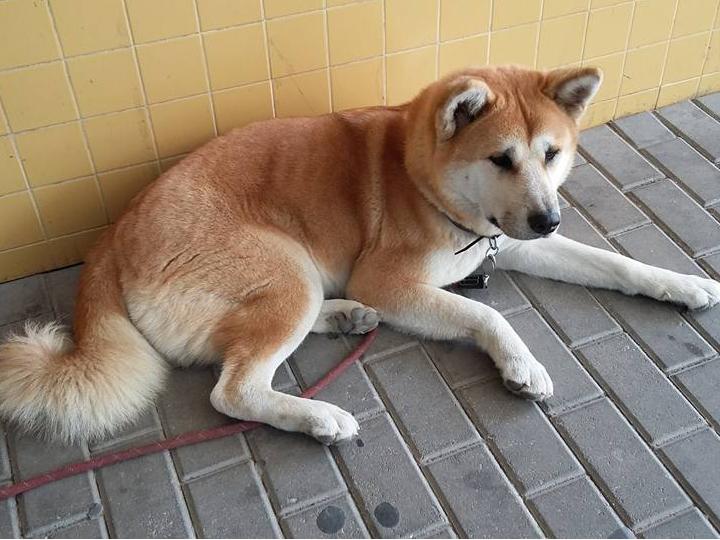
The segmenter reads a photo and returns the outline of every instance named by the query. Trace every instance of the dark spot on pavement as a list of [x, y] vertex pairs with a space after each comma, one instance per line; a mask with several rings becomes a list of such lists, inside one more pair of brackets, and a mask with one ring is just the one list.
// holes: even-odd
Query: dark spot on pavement
[[687, 350], [691, 353], [695, 355], [701, 355], [703, 351], [702, 350], [701, 348], [694, 344], [689, 342], [685, 342], [684, 345]]
[[670, 341], [676, 341], [676, 338], [672, 335], [667, 335], [667, 336]]
[[357, 438], [355, 442], [358, 447], [364, 447], [364, 442], [361, 438]]
[[322, 510], [319, 514], [316, 521], [317, 526], [323, 533], [330, 534], [335, 534], [341, 530], [345, 523], [345, 514], [342, 509], [331, 505]]
[[388, 502], [382, 502], [374, 509], [374, 515], [378, 522], [384, 527], [388, 528], [395, 527], [399, 522], [400, 515], [398, 509]]

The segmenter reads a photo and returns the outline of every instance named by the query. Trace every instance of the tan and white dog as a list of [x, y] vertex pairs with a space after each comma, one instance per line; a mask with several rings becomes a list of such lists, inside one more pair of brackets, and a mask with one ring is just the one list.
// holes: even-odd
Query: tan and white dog
[[507, 67], [463, 70], [432, 84], [405, 106], [359, 109], [317, 117], [264, 121], [231, 132], [198, 149], [148, 187], [91, 251], [83, 272], [74, 321], [74, 343], [56, 326], [33, 327], [0, 347], [0, 413], [7, 419], [67, 441], [101, 437], [136, 417], [158, 392], [169, 366], [222, 361], [222, 374], [210, 397], [214, 408], [232, 417], [268, 423], [280, 429], [304, 432], [328, 444], [356, 435], [359, 426], [352, 415], [333, 405], [277, 392], [270, 387], [274, 372], [310, 332], [366, 332], [382, 320], [399, 329], [438, 339], [470, 338], [491, 355], [510, 391], [541, 401], [554, 393], [551, 378], [504, 318], [492, 308], [441, 289], [471, 273], [483, 259], [489, 240], [456, 256], [457, 251], [477, 237], [500, 236], [499, 267], [589, 286], [614, 289], [702, 309], [720, 301], [720, 283], [660, 269], [553, 234], [559, 223], [557, 189], [569, 173], [575, 152], [579, 119], [601, 82], [601, 72], [592, 68], [539, 72]]

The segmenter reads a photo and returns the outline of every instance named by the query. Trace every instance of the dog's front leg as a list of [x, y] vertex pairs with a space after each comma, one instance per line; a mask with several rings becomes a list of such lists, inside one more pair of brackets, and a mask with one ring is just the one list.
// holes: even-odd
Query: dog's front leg
[[674, 272], [642, 263], [616, 253], [585, 245], [562, 236], [555, 234], [545, 238], [528, 241], [508, 239], [503, 245], [497, 261], [500, 268], [518, 271], [534, 275], [587, 286], [617, 290], [630, 295], [640, 294], [659, 300], [684, 305], [692, 309], [701, 309], [710, 307], [720, 301], [720, 283], [713, 280]]
[[506, 387], [514, 393], [533, 400], [544, 400], [553, 394], [553, 384], [546, 370], [534, 357], [518, 335], [502, 315], [495, 310], [483, 304], [426, 284], [393, 281], [383, 287], [352, 284], [348, 289], [348, 296], [378, 310], [383, 321], [397, 328], [427, 337], [446, 340], [466, 338], [472, 340], [490, 355], [500, 372]]

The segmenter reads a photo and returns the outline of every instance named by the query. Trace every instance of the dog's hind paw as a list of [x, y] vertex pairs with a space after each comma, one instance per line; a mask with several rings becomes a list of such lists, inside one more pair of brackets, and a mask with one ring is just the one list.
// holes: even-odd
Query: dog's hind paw
[[325, 300], [317, 321], [313, 328], [312, 332], [322, 333], [364, 334], [372, 330], [378, 326], [380, 319], [377, 311], [369, 307], [354, 301], [342, 299]]

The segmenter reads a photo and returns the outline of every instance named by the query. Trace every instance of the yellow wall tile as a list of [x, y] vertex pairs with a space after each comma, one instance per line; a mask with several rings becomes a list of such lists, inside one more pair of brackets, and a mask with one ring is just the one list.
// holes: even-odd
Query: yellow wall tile
[[24, 192], [0, 197], [0, 213], [3, 217], [3, 222], [13, 225], [0, 227], [0, 249], [8, 249], [28, 244], [42, 240], [43, 236], [29, 193]]
[[720, 72], [709, 74], [710, 75], [705, 75], [701, 78], [700, 83], [698, 89], [698, 95], [703, 95], [714, 92], [720, 91]]
[[546, 19], [554, 17], [587, 11], [589, 4], [589, 0], [544, 0], [543, 7], [543, 18]]
[[0, 196], [25, 189], [25, 185], [17, 156], [8, 137], [2, 137], [0, 140]]
[[581, 129], [585, 129], [597, 125], [608, 122], [613, 118], [616, 105], [616, 100], [610, 100], [595, 103], [591, 103], [581, 120], [580, 125]]
[[533, 25], [518, 27], [503, 31], [492, 33], [490, 39], [490, 64], [519, 64], [530, 67], [534, 66], [536, 46], [539, 24], [533, 24]]
[[271, 69], [273, 77], [278, 77], [325, 67], [327, 62], [326, 55], [325, 28], [324, 16], [321, 12], [317, 12], [290, 18], [267, 22], [268, 42], [270, 53]]
[[640, 0], [636, 3], [629, 41], [629, 47], [633, 48], [654, 43], [668, 39], [670, 34], [677, 0]]
[[92, 170], [79, 123], [78, 122], [31, 131], [17, 135], [16, 140], [19, 154], [23, 162], [30, 186], [38, 186], [91, 174]]
[[61, 62], [43, 64], [29, 68], [0, 74], [0, 94], [10, 126], [14, 131], [25, 130], [76, 119], [77, 115], [73, 104], [69, 84]]
[[123, 49], [105, 53], [75, 57], [68, 61], [68, 69], [80, 112], [85, 116], [117, 111], [142, 105], [143, 99], [140, 83], [134, 58], [130, 49]]
[[330, 101], [328, 83], [328, 72], [323, 70], [274, 80], [275, 109], [277, 117], [309, 116], [322, 114], [330, 112]]
[[203, 30], [208, 30], [217, 29], [261, 20], [261, 0], [197, 0], [197, 4], [201, 28]]
[[490, 0], [441, 0], [440, 31], [440, 39], [444, 41], [473, 35], [488, 32], [490, 24], [491, 10], [491, 4]]
[[204, 38], [211, 88], [216, 89], [221, 89], [264, 80], [269, 77], [266, 53], [264, 32], [261, 24], [253, 24], [240, 27], [206, 34]]
[[137, 48], [138, 59], [148, 99], [151, 103], [173, 99], [203, 92], [207, 90], [207, 83], [203, 63], [203, 57], [199, 35], [170, 41], [151, 44]]
[[51, 0], [50, 4], [60, 39], [65, 55], [69, 56], [120, 47], [129, 45], [130, 43], [122, 0]]
[[661, 107], [687, 99], [696, 95], [700, 79], [699, 77], [693, 79], [663, 86], [661, 87], [656, 106]]
[[606, 7], [617, 5], [624, 3], [632, 2], [634, 0], [591, 0], [591, 6], [590, 4], [591, 9]]
[[146, 112], [142, 109], [135, 109], [119, 113], [95, 117], [84, 121], [89, 146], [97, 170], [103, 171], [152, 160], [156, 157], [153, 148], [152, 141], [146, 118]]
[[293, 14], [319, 9], [323, 7], [323, 0], [264, 0], [265, 16], [270, 18]]
[[663, 80], [663, 84], [677, 82], [695, 77], [701, 74], [704, 62], [706, 52], [710, 37], [710, 33], [700, 34], [671, 41], [669, 47]]
[[178, 156], [174, 156], [160, 161], [160, 169], [162, 173], [166, 172], [181, 161], [187, 156], [187, 154], [183, 154]]
[[383, 92], [383, 63], [380, 57], [369, 60], [331, 68], [333, 110], [341, 110], [367, 106], [382, 105], [384, 101]]
[[600, 58], [587, 60], [583, 62], [583, 66], [592, 66], [600, 68], [603, 72], [603, 80], [600, 88], [594, 98], [597, 101], [602, 101], [614, 98], [620, 93], [620, 87], [622, 79], [623, 65], [625, 58], [625, 54], [621, 53]]
[[435, 42], [437, 33], [438, 0], [386, 0], [386, 13], [385, 17], [386, 33], [386, 45], [388, 53], [420, 46]]
[[189, 34], [197, 31], [195, 8], [193, 0], [125, 0], [133, 36], [135, 43], [142, 43], [180, 36]]
[[675, 17], [675, 22], [672, 32], [673, 38], [677, 37], [705, 31], [711, 29], [718, 4], [718, 0], [678, 0], [677, 11]]
[[330, 62], [333, 65], [371, 57], [382, 54], [383, 44], [383, 24], [382, 5], [379, 0], [375, 0], [371, 2], [350, 5], [328, 11], [328, 23]]
[[99, 183], [110, 221], [114, 222], [122, 213], [134, 196], [158, 177], [159, 171], [156, 163], [148, 163], [116, 171], [109, 172], [98, 176]]
[[622, 95], [630, 94], [660, 86], [667, 47], [666, 43], [658, 44], [628, 52], [624, 69], [621, 90]]
[[77, 180], [35, 189], [34, 193], [41, 219], [47, 233], [51, 238], [100, 226], [106, 223], [105, 214], [94, 178], [85, 178]]
[[30, 2], [26, 0], [11, 0], [0, 3], [0, 35], [2, 39], [0, 50], [0, 69], [16, 67], [55, 59], [59, 57], [58, 49], [53, 35], [50, 17], [45, 3], [39, 2]]
[[402, 103], [411, 99], [425, 86], [434, 80], [435, 76], [436, 50], [435, 46], [388, 56], [386, 60], [387, 102], [390, 106]]
[[659, 92], [659, 88], [652, 89], [620, 97], [618, 100], [615, 116], [617, 118], [652, 109], [655, 105]]
[[632, 3], [624, 3], [613, 7], [591, 11], [588, 22], [584, 53], [585, 58], [601, 56], [624, 50], [629, 30], [632, 11]]
[[538, 68], [548, 68], [561, 66], [580, 61], [581, 57], [587, 17], [585, 13], [543, 21], [540, 28], [540, 32], [537, 63]]
[[215, 136], [209, 98], [206, 94], [184, 100], [165, 103], [153, 106], [150, 111], [159, 157], [166, 157], [190, 151], [195, 149]]
[[236, 127], [241, 127], [251, 122], [273, 118], [272, 99], [269, 81], [260, 84], [252, 85], [213, 94], [214, 107], [218, 132], [222, 134]]
[[720, 71], [720, 30], [712, 32], [710, 41], [703, 70], [703, 74], [705, 74]]
[[442, 76], [452, 71], [471, 66], [479, 66], [487, 64], [488, 46], [488, 37], [485, 35], [440, 44], [439, 51], [439, 75]]
[[542, 0], [500, 0], [495, 2], [492, 23], [492, 30], [507, 28], [540, 20]]

